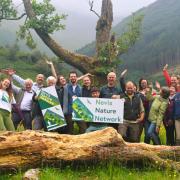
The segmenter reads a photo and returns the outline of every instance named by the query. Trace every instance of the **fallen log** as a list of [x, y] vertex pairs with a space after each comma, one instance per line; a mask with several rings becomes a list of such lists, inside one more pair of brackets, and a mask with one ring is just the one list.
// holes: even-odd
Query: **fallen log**
[[40, 167], [40, 169], [43, 165], [56, 166], [62, 162], [68, 163], [77, 162], [88, 162], [95, 163], [105, 161], [109, 161], [113, 160], [119, 162], [148, 162], [149, 165], [180, 171], [180, 146], [176, 146], [172, 147], [168, 146], [157, 146], [149, 145], [142, 143], [128, 143], [124, 141], [120, 134], [116, 133], [118, 132], [112, 128], [106, 128], [106, 129], [90, 133], [79, 135], [67, 135], [47, 132], [35, 131], [30, 131], [30, 130], [19, 132], [8, 132], [0, 133], [0, 171], [9, 170], [13, 170], [35, 168]]

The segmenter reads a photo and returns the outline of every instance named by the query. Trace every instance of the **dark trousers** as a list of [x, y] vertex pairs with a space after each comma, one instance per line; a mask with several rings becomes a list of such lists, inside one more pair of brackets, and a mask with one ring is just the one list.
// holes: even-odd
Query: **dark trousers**
[[[74, 122], [72, 120], [72, 115], [65, 115], [65, 118], [67, 125], [64, 130], [64, 133], [69, 134], [73, 134], [74, 128]], [[80, 134], [85, 133], [85, 132], [87, 128], [87, 126], [86, 122], [82, 121], [78, 121], [76, 122], [79, 128], [79, 132]]]
[[166, 145], [174, 146], [175, 144], [175, 135], [174, 137], [175, 130], [175, 126], [173, 125], [169, 126], [165, 126], [166, 132]]
[[139, 123], [132, 123], [124, 122], [121, 124], [119, 124], [118, 131], [120, 135], [121, 133], [121, 135], [125, 141], [130, 142], [139, 142]]
[[[22, 123], [25, 129], [32, 129], [32, 120], [31, 111], [21, 111], [22, 115], [21, 113], [22, 117], [17, 113], [15, 112], [12, 113], [12, 118], [15, 128], [16, 130], [17, 128], [17, 127], [20, 123], [22, 120]], [[23, 120], [22, 118], [23, 116]]]
[[65, 127], [63, 131], [63, 133], [68, 134], [73, 134], [74, 127], [73, 126], [72, 115], [64, 115], [67, 125]]

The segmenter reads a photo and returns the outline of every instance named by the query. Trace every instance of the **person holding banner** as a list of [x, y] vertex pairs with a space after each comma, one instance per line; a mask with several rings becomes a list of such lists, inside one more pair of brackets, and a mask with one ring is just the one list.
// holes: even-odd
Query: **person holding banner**
[[136, 94], [133, 82], [129, 81], [128, 81], [125, 86], [126, 90], [124, 94], [121, 95], [121, 98], [124, 98], [125, 102], [124, 103], [124, 120], [122, 124], [119, 124], [118, 131], [126, 141], [131, 142], [138, 142], [140, 141], [139, 136], [139, 131], [140, 131], [139, 127], [144, 118], [144, 109], [142, 101], [139, 95]]
[[[69, 83], [65, 86], [64, 87], [64, 95], [63, 110], [67, 124], [66, 129], [66, 133], [71, 134], [73, 134], [74, 126], [74, 124], [72, 120], [72, 116], [73, 108], [72, 110], [73, 97], [81, 97], [82, 95], [82, 89], [80, 85], [78, 84], [77, 83], [77, 73], [74, 71], [73, 71], [69, 73], [69, 77], [70, 83]], [[81, 121], [77, 122], [77, 124], [79, 127], [79, 131], [82, 135], [83, 132], [84, 134], [87, 127], [85, 122], [84, 121]]]
[[[86, 133], [95, 131], [100, 130], [101, 130], [107, 127], [107, 123], [96, 123], [98, 122], [95, 123], [91, 122], [90, 124], [89, 122], [89, 126], [86, 130]], [[91, 97], [94, 98], [99, 98], [100, 92], [100, 90], [96, 87], [92, 87], [91, 90]]]
[[[116, 73], [112, 72], [110, 72], [109, 74], [108, 72], [107, 79], [107, 85], [103, 86], [100, 91], [100, 96], [98, 97], [103, 98], [111, 98], [109, 99], [113, 98], [114, 99], [119, 98], [120, 93], [120, 89], [116, 86]], [[110, 126], [116, 129], [117, 131], [118, 129], [118, 125], [120, 124], [111, 124], [108, 126]]]

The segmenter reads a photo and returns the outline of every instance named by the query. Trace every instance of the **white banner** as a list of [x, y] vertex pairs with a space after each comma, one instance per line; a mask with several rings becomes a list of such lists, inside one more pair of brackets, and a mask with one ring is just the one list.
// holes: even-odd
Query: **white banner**
[[123, 123], [124, 109], [124, 100], [122, 99], [113, 99], [97, 98], [93, 98], [75, 97], [73, 101], [73, 120], [77, 121], [79, 120], [83, 120], [87, 122], [92, 122], [111, 123]]

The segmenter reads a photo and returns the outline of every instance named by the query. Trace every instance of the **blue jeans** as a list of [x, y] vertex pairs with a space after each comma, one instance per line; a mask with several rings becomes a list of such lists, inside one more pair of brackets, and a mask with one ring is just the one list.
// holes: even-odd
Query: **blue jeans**
[[144, 143], [149, 144], [150, 144], [150, 139], [151, 139], [149, 135], [148, 134], [148, 130], [151, 123], [150, 121], [146, 120], [145, 119], [144, 128], [144, 135], [145, 133], [144, 139]]
[[153, 123], [151, 122], [148, 129], [148, 138], [149, 136], [152, 140], [154, 145], [160, 145], [161, 143], [160, 139], [157, 132], [156, 131], [156, 123]]

